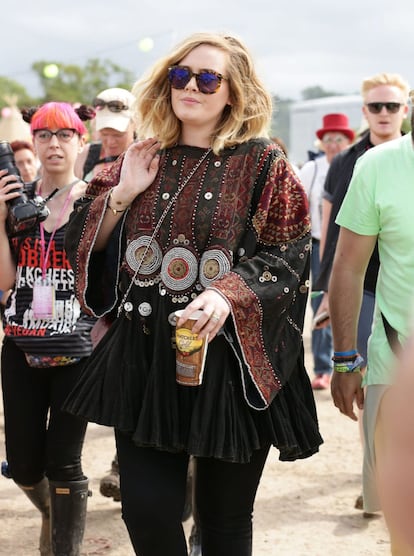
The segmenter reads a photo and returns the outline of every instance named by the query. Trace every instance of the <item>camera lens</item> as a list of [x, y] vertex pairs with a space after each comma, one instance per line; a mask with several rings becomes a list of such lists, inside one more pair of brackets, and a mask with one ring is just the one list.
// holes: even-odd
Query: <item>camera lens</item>
[[20, 177], [20, 173], [14, 162], [14, 154], [12, 149], [10, 145], [7, 141], [0, 141], [0, 170], [8, 170], [8, 173], [15, 175]]

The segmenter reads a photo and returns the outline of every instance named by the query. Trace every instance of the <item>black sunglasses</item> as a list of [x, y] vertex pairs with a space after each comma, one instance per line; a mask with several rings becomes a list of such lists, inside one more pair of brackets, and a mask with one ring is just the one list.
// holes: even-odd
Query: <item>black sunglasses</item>
[[385, 106], [387, 112], [394, 114], [397, 113], [402, 105], [401, 103], [393, 102], [372, 102], [365, 105], [368, 107], [369, 112], [373, 113], [374, 114], [379, 114]]
[[105, 108], [106, 107], [112, 112], [118, 113], [122, 111], [130, 109], [129, 108], [129, 107], [120, 101], [115, 100], [107, 102], [102, 99], [98, 98], [95, 98], [93, 102], [93, 106], [99, 110], [101, 110]]
[[212, 70], [202, 70], [198, 73], [193, 72], [188, 66], [176, 65], [168, 68], [168, 78], [171, 85], [174, 89], [184, 89], [193, 77], [195, 77], [199, 91], [204, 94], [214, 94], [219, 90], [222, 80], [227, 78], [223, 76], [223, 75]]

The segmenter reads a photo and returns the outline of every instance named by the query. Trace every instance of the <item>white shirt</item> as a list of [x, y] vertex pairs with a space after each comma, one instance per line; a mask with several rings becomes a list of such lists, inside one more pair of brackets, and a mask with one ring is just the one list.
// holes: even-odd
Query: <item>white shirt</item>
[[325, 181], [329, 166], [326, 156], [324, 155], [305, 163], [299, 171], [299, 177], [303, 185], [309, 200], [312, 229], [312, 237], [320, 241], [321, 236], [322, 202], [322, 197]]

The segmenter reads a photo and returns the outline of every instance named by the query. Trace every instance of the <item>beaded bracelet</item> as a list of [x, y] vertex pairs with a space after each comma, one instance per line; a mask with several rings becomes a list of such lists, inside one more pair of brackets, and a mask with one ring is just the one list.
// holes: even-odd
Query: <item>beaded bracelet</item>
[[352, 361], [351, 359], [338, 361], [334, 360], [334, 364], [333, 367], [334, 371], [342, 373], [352, 373], [361, 371], [361, 367], [364, 363], [364, 359], [358, 354]]
[[353, 363], [359, 355], [359, 353], [355, 350], [348, 350], [350, 351], [342, 352], [336, 352], [335, 350], [332, 360], [337, 363], [343, 363], [341, 362], [349, 363], [349, 362]]

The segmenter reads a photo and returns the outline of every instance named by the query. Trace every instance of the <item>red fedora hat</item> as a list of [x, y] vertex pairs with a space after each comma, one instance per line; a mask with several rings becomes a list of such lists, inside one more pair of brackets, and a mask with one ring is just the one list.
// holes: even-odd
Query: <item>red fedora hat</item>
[[350, 128], [349, 123], [348, 117], [344, 114], [340, 113], [335, 113], [331, 114], [328, 114], [323, 117], [323, 126], [321, 129], [317, 130], [316, 134], [319, 139], [322, 139], [324, 134], [328, 132], [340, 132], [344, 134], [352, 141], [354, 140], [355, 136], [355, 132]]

